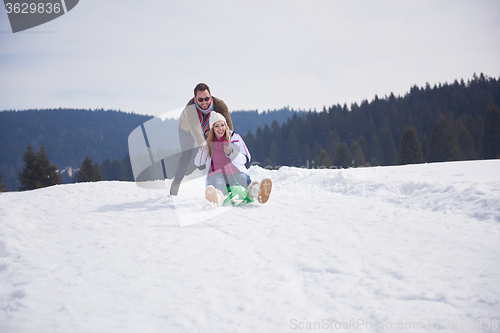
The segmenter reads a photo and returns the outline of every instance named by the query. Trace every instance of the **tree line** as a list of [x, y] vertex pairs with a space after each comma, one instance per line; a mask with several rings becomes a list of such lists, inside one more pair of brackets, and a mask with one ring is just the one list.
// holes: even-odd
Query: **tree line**
[[421, 88], [414, 85], [406, 95], [397, 97], [392, 94], [383, 98], [376, 97], [370, 102], [364, 100], [360, 105], [353, 103], [349, 108], [345, 105], [336, 105], [326, 108], [321, 112], [310, 112], [303, 114], [295, 114], [280, 126], [277, 122], [258, 128], [255, 135], [249, 131], [244, 139], [252, 155], [253, 160], [265, 167], [291, 166], [304, 167], [333, 167], [384, 166], [400, 164], [495, 158], [500, 158], [500, 83], [498, 79], [474, 75], [472, 80], [441, 84], [432, 87], [428, 84]]
[[[99, 163], [103, 178], [116, 180], [129, 179], [125, 171], [120, 173], [119, 169], [128, 169], [122, 158], [128, 153], [127, 138], [132, 130], [151, 119], [152, 116], [141, 115], [113, 110], [97, 109], [93, 110], [60, 108], [58, 109], [35, 109], [19, 111], [0, 111], [0, 142], [5, 143], [0, 150], [0, 171], [3, 175], [0, 181], [6, 184], [7, 190], [16, 190], [19, 185], [18, 172], [23, 166], [23, 153], [30, 145], [35, 152], [43, 145], [52, 162], [61, 170], [68, 166], [78, 168], [87, 154], [95, 161]], [[276, 120], [281, 124], [285, 122], [291, 114], [298, 112], [287, 108], [279, 110], [264, 112], [250, 111], [231, 111], [238, 133], [255, 132], [258, 127]], [[169, 129], [165, 134], [166, 140], [177, 140], [177, 133], [178, 121], [174, 119], [163, 119]], [[72, 182], [77, 181], [63, 172], [61, 182]]]
[[[87, 154], [95, 161], [102, 163], [107, 159], [120, 161], [128, 154], [127, 139], [132, 130], [153, 117], [112, 110], [96, 109], [98, 110], [66, 109], [37, 109], [18, 111], [0, 111], [0, 142], [5, 143], [0, 150], [0, 170], [3, 174], [3, 180], [6, 184], [8, 190], [15, 190], [19, 185], [18, 172], [23, 166], [23, 153], [30, 145], [34, 151], [38, 151], [43, 145], [51, 161], [62, 171], [66, 166], [79, 167]], [[63, 172], [61, 176], [64, 183], [69, 181]]]
[[[392, 94], [383, 98], [376, 96], [370, 103], [366, 100], [350, 105], [334, 105], [321, 111], [297, 112], [285, 108], [273, 122], [249, 131], [244, 138], [254, 161], [263, 166], [274, 168], [282, 165], [313, 168], [324, 167], [348, 167], [405, 164], [478, 159], [500, 158], [500, 83], [498, 79], [475, 74], [471, 80], [421, 87], [413, 86], [407, 94], [397, 97]], [[43, 145], [36, 154], [31, 143], [19, 162], [16, 174], [18, 190], [47, 186], [55, 183], [102, 180], [134, 180], [129, 157], [125, 155], [127, 138], [130, 131], [152, 117], [112, 111], [97, 110], [93, 111], [60, 109], [46, 111], [0, 112], [1, 120], [12, 118], [13, 122], [0, 122], [0, 132], [10, 144], [3, 147], [0, 156], [0, 192], [9, 189], [5, 184], [5, 169], [12, 181], [15, 168], [6, 158], [10, 150], [19, 148], [20, 142], [50, 142], [52, 149], [46, 149]], [[80, 165], [78, 172], [73, 178], [62, 172], [55, 172], [60, 162], [52, 164], [48, 157], [48, 150], [56, 159], [64, 154], [59, 150], [63, 146], [75, 151], [70, 165]], [[244, 115], [242, 111], [233, 113], [236, 129], [243, 118], [251, 116], [258, 118], [261, 114], [255, 111]], [[74, 163], [77, 155], [87, 158]], [[264, 113], [267, 120], [273, 120], [272, 115]], [[125, 156], [122, 160], [116, 157], [120, 152]], [[88, 155], [102, 163], [93, 162]], [[26, 139], [14, 140], [19, 135]], [[113, 150], [112, 156], [104, 154]], [[20, 119], [28, 122], [26, 127]], [[78, 121], [82, 124], [77, 131]]]
[[[115, 159], [112, 163], [108, 158], [100, 165], [94, 161], [87, 155], [74, 175], [69, 176], [58, 170], [56, 165], [51, 163], [44, 146], [41, 146], [40, 150], [35, 153], [30, 145], [23, 155], [23, 160], [24, 164], [22, 168], [18, 173], [19, 182], [18, 191], [24, 191], [42, 188], [63, 183], [88, 182], [93, 182], [107, 180], [133, 181], [134, 179], [128, 155], [121, 161]], [[0, 174], [0, 192], [5, 192], [6, 188], [2, 174]]]

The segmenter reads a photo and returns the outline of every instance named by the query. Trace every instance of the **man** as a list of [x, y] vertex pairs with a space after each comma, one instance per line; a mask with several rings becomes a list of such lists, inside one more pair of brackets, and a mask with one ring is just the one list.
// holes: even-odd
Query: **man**
[[[170, 194], [177, 196], [181, 182], [186, 173], [188, 165], [192, 163], [198, 148], [202, 146], [210, 129], [209, 123], [210, 113], [215, 111], [223, 115], [230, 130], [233, 131], [233, 124], [226, 104], [221, 100], [211, 95], [208, 85], [200, 83], [194, 88], [194, 98], [189, 101], [181, 114], [179, 121], [179, 126], [178, 130], [181, 149], [181, 157], [178, 163], [176, 171], [170, 190]], [[196, 143], [198, 147], [195, 147], [195, 141]]]

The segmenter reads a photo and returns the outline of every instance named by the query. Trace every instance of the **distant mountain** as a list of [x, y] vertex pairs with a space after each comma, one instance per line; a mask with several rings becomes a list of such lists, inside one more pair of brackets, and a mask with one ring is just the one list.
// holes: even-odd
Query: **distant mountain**
[[[78, 168], [87, 154], [95, 162], [102, 164], [107, 159], [111, 161], [122, 161], [128, 153], [128, 137], [132, 130], [154, 117], [111, 110], [101, 110], [65, 109], [54, 109], [11, 111], [0, 111], [0, 141], [2, 145], [0, 151], [0, 171], [9, 191], [17, 190], [18, 172], [23, 166], [22, 157], [28, 146], [32, 146], [35, 153], [43, 145], [46, 149], [50, 161], [61, 170], [68, 166]], [[238, 133], [247, 135], [248, 131], [255, 133], [258, 127], [270, 124], [276, 119], [282, 125], [294, 111], [285, 108], [281, 110], [264, 112], [260, 114], [256, 111], [237, 111], [231, 112], [232, 120]], [[167, 126], [170, 130], [164, 134], [174, 140], [177, 135], [178, 120], [166, 119]]]
[[124, 158], [128, 151], [127, 142], [127, 137], [133, 129], [152, 117], [116, 111], [64, 109], [45, 109], [43, 110], [8, 111], [0, 112], [0, 140], [3, 144], [0, 150], [0, 172], [4, 174], [4, 180], [7, 185], [8, 190], [16, 190], [18, 174], [23, 165], [22, 157], [28, 146], [32, 146], [36, 152], [43, 145], [46, 149], [51, 162], [61, 169], [67, 166], [78, 167], [87, 154], [95, 161], [101, 162], [108, 158], [112, 160]]
[[[431, 87], [428, 83], [425, 87], [412, 86], [406, 95], [397, 97], [392, 94], [383, 98], [376, 96], [370, 103], [366, 100], [350, 105], [333, 105], [320, 112], [295, 111], [288, 108], [260, 113], [256, 111], [231, 111], [235, 131], [243, 136], [248, 147], [252, 153], [252, 162], [258, 162], [267, 167], [290, 166], [339, 167], [346, 162], [348, 166], [377, 165], [393, 165], [402, 162], [402, 151], [410, 151], [419, 161], [432, 162], [494, 158], [500, 158], [500, 79], [486, 76], [481, 73], [466, 82], [462, 80]], [[22, 156], [30, 144], [36, 152], [43, 144], [51, 162], [61, 170], [68, 166], [78, 168], [87, 154], [95, 162], [100, 164], [105, 179], [130, 179], [130, 166], [128, 160], [128, 136], [137, 127], [154, 117], [108, 110], [44, 109], [46, 110], [0, 111], [0, 172], [8, 190], [17, 190], [18, 173], [23, 166]], [[166, 119], [164, 134], [168, 140], [177, 140], [178, 119]], [[412, 134], [412, 144], [403, 147], [401, 138], [405, 131]]]
[[295, 114], [305, 114], [305, 111], [296, 111], [287, 107], [284, 108], [279, 110], [270, 110], [262, 112], [254, 111], [237, 111], [231, 112], [231, 116], [235, 131], [242, 136], [247, 135], [250, 130], [254, 136], [260, 126], [262, 129], [266, 124], [270, 126], [275, 119], [280, 126], [287, 122], [288, 118], [291, 118]]

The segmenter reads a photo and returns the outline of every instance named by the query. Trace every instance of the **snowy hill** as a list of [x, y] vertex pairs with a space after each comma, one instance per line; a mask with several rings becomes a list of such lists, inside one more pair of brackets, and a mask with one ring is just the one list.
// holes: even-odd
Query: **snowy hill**
[[0, 332], [287, 332], [315, 330], [396, 331], [439, 331], [498, 332], [500, 323], [500, 160], [492, 160], [344, 170], [316, 170], [289, 168], [271, 171], [253, 167], [250, 171], [253, 178], [271, 177], [275, 183], [269, 203], [211, 209], [203, 203], [203, 178], [196, 177], [183, 183], [178, 198], [169, 197], [166, 190], [149, 190], [132, 183], [110, 182], [64, 185], [20, 193], [0, 194]]

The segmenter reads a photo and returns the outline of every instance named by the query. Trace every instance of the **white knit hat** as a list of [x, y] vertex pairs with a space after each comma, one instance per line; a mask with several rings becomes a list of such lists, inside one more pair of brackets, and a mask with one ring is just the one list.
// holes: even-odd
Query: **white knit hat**
[[226, 127], [227, 127], [227, 123], [225, 117], [219, 113], [214, 111], [213, 110], [210, 114], [209, 123], [211, 129], [216, 122], [221, 120], [224, 121]]

